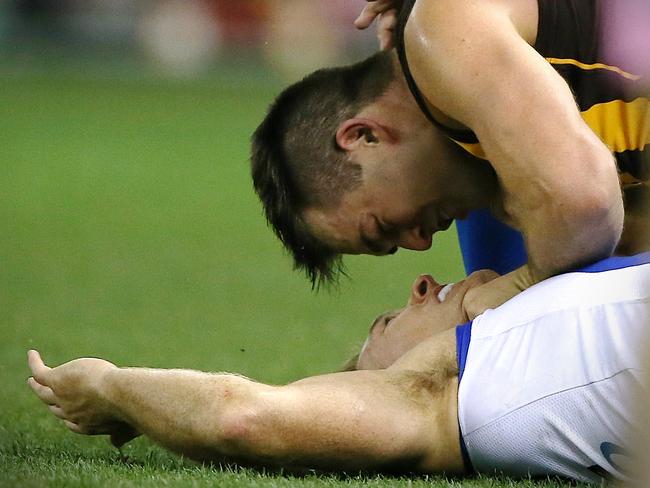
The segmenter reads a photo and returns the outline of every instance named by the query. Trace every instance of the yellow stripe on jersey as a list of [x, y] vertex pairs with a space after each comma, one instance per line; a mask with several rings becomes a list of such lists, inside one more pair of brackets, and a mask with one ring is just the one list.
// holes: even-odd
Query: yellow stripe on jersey
[[630, 186], [641, 184], [650, 187], [650, 181], [644, 181], [637, 178], [627, 173], [619, 173], [619, 178], [622, 188], [626, 188]]
[[[626, 102], [619, 100], [594, 105], [581, 114], [585, 121], [599, 138], [614, 152], [621, 152], [629, 150], [643, 150], [650, 142], [650, 101], [646, 98], [638, 98], [630, 102]], [[488, 159], [480, 143], [465, 143], [454, 140], [455, 143], [474, 156], [483, 159]]]
[[545, 58], [549, 63], [553, 64], [564, 65], [568, 64], [573, 65], [585, 70], [603, 69], [614, 72], [630, 80], [637, 81], [642, 77], [625, 71], [618, 67], [600, 63], [586, 64], [576, 60], [568, 58], [567, 59], [559, 58]]
[[476, 157], [487, 160], [485, 153], [480, 143], [465, 143], [458, 141], [454, 139], [450, 139], [466, 151]]
[[622, 152], [628, 150], [641, 150], [650, 143], [650, 101], [646, 98], [638, 98], [630, 102], [626, 102], [619, 100], [594, 105], [581, 114], [583, 118], [590, 127], [613, 152]]

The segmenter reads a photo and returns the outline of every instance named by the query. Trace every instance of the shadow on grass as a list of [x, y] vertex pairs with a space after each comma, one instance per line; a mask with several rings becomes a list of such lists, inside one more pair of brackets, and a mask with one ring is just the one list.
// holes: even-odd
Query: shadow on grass
[[[418, 486], [454, 488], [565, 488], [571, 486], [581, 487], [587, 486], [559, 479], [519, 480], [501, 476], [489, 476], [479, 475], [461, 478], [438, 476], [399, 474], [391, 475], [369, 472], [326, 473], [315, 470], [289, 470], [281, 468], [253, 467], [230, 463], [196, 463], [185, 458], [172, 455], [145, 439], [138, 439], [120, 451], [112, 447], [105, 439], [70, 436], [45, 440], [35, 432], [18, 432], [0, 442], [0, 471], [7, 474], [6, 480], [21, 482], [32, 479], [45, 485], [74, 486], [87, 483], [100, 484], [121, 479], [140, 484], [145, 481], [154, 485], [174, 480], [180, 480], [194, 485], [195, 481], [228, 485], [293, 486], [316, 486], [413, 487]], [[0, 487], [3, 480], [0, 475]]]

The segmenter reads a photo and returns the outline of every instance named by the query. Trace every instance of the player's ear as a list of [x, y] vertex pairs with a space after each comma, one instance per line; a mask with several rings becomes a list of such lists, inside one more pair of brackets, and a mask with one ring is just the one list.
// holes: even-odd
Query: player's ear
[[381, 125], [370, 119], [360, 118], [345, 119], [339, 126], [336, 133], [336, 142], [338, 147], [346, 151], [350, 151], [358, 148], [364, 146], [376, 145], [386, 136], [386, 131]]

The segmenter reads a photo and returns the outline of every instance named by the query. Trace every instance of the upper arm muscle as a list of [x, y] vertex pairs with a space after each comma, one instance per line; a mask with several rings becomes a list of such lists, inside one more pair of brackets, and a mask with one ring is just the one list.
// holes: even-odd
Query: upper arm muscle
[[[544, 252], [545, 231], [551, 223], [556, 223], [558, 236], [555, 240], [567, 248], [568, 265], [592, 240], [585, 215], [592, 202], [613, 207], [619, 203], [618, 180], [613, 158], [605, 146], [583, 121], [569, 87], [561, 77], [520, 35], [507, 2], [484, 0], [426, 0], [416, 3], [406, 30], [406, 48], [414, 78], [425, 97], [435, 108], [472, 129], [478, 137], [486, 155], [499, 177], [506, 211], [513, 222], [524, 234], [533, 263]], [[571, 232], [579, 237], [571, 244]]]
[[496, 7], [495, 2], [457, 1], [436, 0], [419, 2], [407, 30], [407, 47], [416, 80], [430, 102], [449, 116], [460, 121], [476, 132], [488, 157], [502, 180], [512, 178], [525, 179], [529, 176], [546, 176], [549, 180], [557, 172], [569, 171], [564, 165], [557, 164], [550, 167], [545, 161], [550, 145], [558, 152], [570, 152], [576, 142], [567, 135], [583, 135], [587, 128], [580, 116], [569, 87], [545, 60], [522, 38], [510, 19], [509, 12], [502, 6]]

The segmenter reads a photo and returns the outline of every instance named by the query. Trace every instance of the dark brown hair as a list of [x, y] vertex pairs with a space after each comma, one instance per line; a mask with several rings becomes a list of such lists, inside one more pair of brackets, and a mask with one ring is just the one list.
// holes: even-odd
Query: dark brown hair
[[357, 115], [362, 109], [383, 94], [394, 76], [390, 55], [382, 51], [361, 62], [349, 66], [319, 70], [284, 90], [271, 106], [266, 116], [252, 137], [251, 168], [254, 187], [262, 203], [267, 221], [293, 258], [294, 268], [304, 270], [314, 287], [334, 280], [343, 267], [339, 253], [318, 240], [310, 231], [303, 218], [303, 211], [310, 206], [332, 208], [339, 204], [343, 195], [361, 184], [361, 167], [349, 159], [347, 153], [339, 148], [335, 139], [336, 131], [342, 122]]

